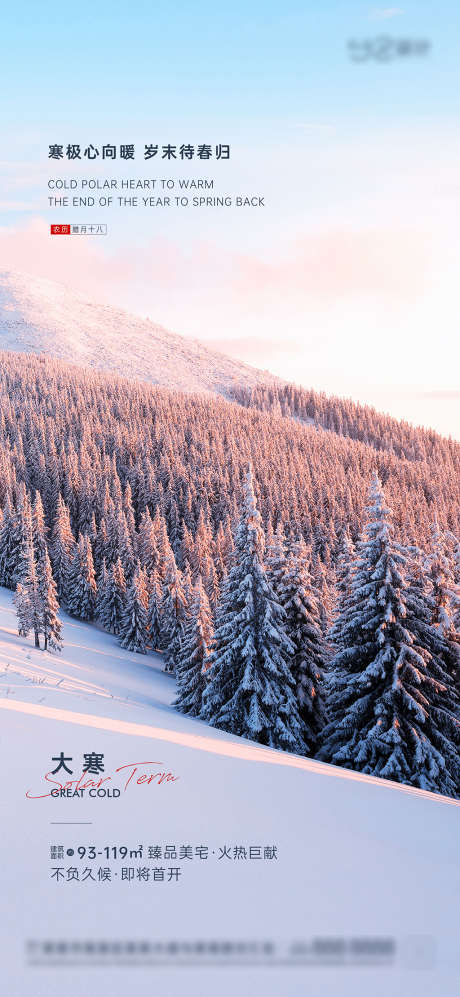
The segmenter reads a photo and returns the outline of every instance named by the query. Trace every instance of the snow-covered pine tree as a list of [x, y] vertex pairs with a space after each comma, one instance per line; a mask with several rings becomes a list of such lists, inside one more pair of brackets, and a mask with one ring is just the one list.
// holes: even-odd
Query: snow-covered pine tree
[[39, 563], [47, 550], [47, 528], [45, 522], [44, 510], [40, 492], [36, 490], [32, 511], [32, 531], [34, 551], [37, 563]]
[[160, 580], [163, 581], [169, 565], [171, 556], [173, 553], [169, 539], [165, 521], [157, 505], [154, 516], [152, 520], [155, 534], [155, 543], [158, 554], [158, 559], [157, 568]]
[[127, 592], [124, 613], [119, 636], [121, 646], [130, 651], [145, 654], [147, 650], [147, 630], [148, 596], [145, 573], [138, 559], [134, 572], [132, 580]]
[[212, 648], [213, 634], [213, 625], [210, 604], [200, 576], [199, 575], [190, 608], [190, 614], [185, 625], [185, 629], [177, 661], [177, 668], [178, 694], [174, 704], [180, 712], [194, 716], [199, 716], [202, 708], [202, 695], [206, 680], [205, 675], [209, 654]]
[[128, 480], [123, 491], [123, 495], [122, 504], [130, 536], [133, 538], [135, 535], [135, 519], [133, 507], [133, 501], [131, 484]]
[[87, 456], [80, 450], [79, 461], [79, 468], [82, 475], [82, 481], [80, 493], [80, 499], [78, 507], [77, 535], [83, 534], [90, 537], [91, 533], [92, 511], [92, 488], [88, 479], [89, 463]]
[[328, 666], [326, 680], [328, 686], [332, 681], [332, 662], [340, 647], [342, 628], [342, 613], [349, 600], [356, 554], [355, 548], [347, 525], [342, 533], [335, 570], [335, 603], [330, 628], [326, 635], [327, 645], [327, 662]]
[[[274, 536], [273, 519], [274, 512], [273, 507], [273, 502], [269, 500], [265, 518], [262, 521], [262, 526], [264, 530], [265, 544], [265, 561], [267, 567], [268, 561], [269, 552], [273, 543]], [[277, 525], [278, 526], [282, 526], [281, 517]], [[284, 541], [284, 534], [283, 539]]]
[[336, 594], [333, 589], [326, 566], [321, 560], [317, 560], [315, 566], [313, 580], [316, 593], [317, 602], [319, 613], [319, 618], [322, 632], [325, 639], [329, 633], [332, 624]]
[[118, 557], [108, 572], [102, 591], [98, 600], [98, 617], [103, 627], [109, 632], [116, 635], [120, 633], [122, 623], [124, 616], [126, 601], [126, 584], [124, 572], [120, 556]]
[[183, 581], [171, 548], [164, 579], [163, 590], [160, 612], [162, 627], [162, 639], [165, 651], [164, 658], [164, 671], [175, 672], [186, 620], [188, 608], [183, 586]]
[[328, 657], [326, 642], [322, 631], [319, 606], [309, 569], [310, 557], [309, 550], [303, 538], [292, 544], [286, 560], [283, 572], [278, 581], [278, 596], [286, 616], [286, 628], [288, 635], [294, 646], [294, 652], [290, 660], [290, 669], [295, 682], [299, 712], [304, 725], [304, 739], [310, 754], [314, 754], [320, 733], [324, 726], [326, 717], [325, 704], [325, 684], [324, 673]]
[[427, 720], [428, 736], [444, 759], [447, 772], [451, 779], [450, 785], [446, 774], [444, 791], [450, 795], [460, 796], [460, 696], [456, 685], [452, 657], [453, 650], [449, 641], [436, 625], [432, 623], [435, 613], [435, 600], [434, 593], [426, 574], [424, 560], [420, 550], [414, 547], [405, 547], [408, 568], [406, 578], [408, 585], [405, 595], [407, 613], [411, 621], [411, 629], [415, 636], [417, 644], [427, 653], [427, 672], [434, 682], [429, 689], [429, 706]]
[[53, 574], [56, 583], [58, 600], [63, 605], [67, 605], [67, 600], [70, 570], [75, 553], [76, 544], [71, 527], [69, 510], [60, 494], [58, 498], [56, 517], [51, 535], [50, 552]]
[[213, 559], [209, 558], [206, 567], [206, 573], [203, 579], [202, 579], [209, 602], [212, 614], [214, 615], [220, 595], [220, 589], [218, 573]]
[[454, 619], [455, 613], [460, 607], [460, 596], [455, 577], [455, 565], [450, 560], [447, 553], [447, 541], [439, 527], [436, 517], [431, 530], [431, 541], [430, 550], [426, 563], [426, 570], [431, 584], [433, 596], [433, 622], [445, 638], [455, 640], [456, 631]]
[[430, 552], [425, 563], [425, 571], [431, 588], [433, 612], [431, 621], [445, 641], [445, 665], [454, 683], [457, 694], [460, 698], [460, 634], [458, 630], [456, 621], [460, 605], [460, 591], [456, 583], [454, 558], [450, 559], [448, 555], [447, 538], [440, 529], [436, 518], [431, 529], [431, 541]]
[[26, 488], [24, 482], [21, 482], [18, 490], [17, 509], [13, 528], [14, 544], [14, 561], [13, 580], [14, 586], [22, 582], [25, 576], [29, 571], [29, 564], [30, 548], [33, 552], [33, 540], [32, 509], [30, 499]]
[[187, 562], [184, 569], [181, 573], [182, 590], [184, 595], [185, 603], [187, 607], [191, 606], [192, 601], [194, 597], [194, 584], [190, 564]]
[[273, 747], [304, 754], [303, 725], [298, 712], [294, 681], [290, 671], [290, 660], [294, 652], [294, 647], [285, 630], [285, 615], [277, 600], [264, 566], [264, 539], [260, 514], [256, 506], [251, 467], [245, 481], [242, 513], [237, 530], [233, 565], [225, 580], [217, 613], [214, 649], [210, 656], [208, 678], [204, 692], [202, 717], [214, 726]]
[[181, 547], [180, 566], [183, 571], [187, 563], [191, 566], [194, 561], [194, 543], [193, 536], [186, 523], [183, 519], [181, 526]]
[[52, 566], [46, 546], [41, 555], [37, 566], [40, 619], [40, 631], [44, 637], [44, 650], [50, 648], [60, 652], [62, 648], [62, 627], [58, 616], [59, 606], [56, 585], [52, 573]]
[[336, 600], [330, 628], [326, 636], [327, 644], [327, 672], [325, 676], [326, 686], [326, 700], [328, 700], [330, 691], [334, 689], [334, 670], [337, 653], [341, 648], [341, 643], [343, 632], [343, 620], [346, 615], [349, 602], [356, 556], [355, 546], [351, 538], [347, 525], [342, 533], [335, 571], [335, 582]]
[[119, 537], [120, 517], [121, 511], [120, 507], [116, 508], [113, 504], [111, 510], [107, 516], [106, 521], [106, 541], [104, 547], [103, 555], [106, 561], [107, 568], [110, 569], [120, 552]]
[[347, 525], [343, 530], [337, 559], [335, 577], [337, 596], [339, 600], [344, 597], [348, 596], [350, 590], [353, 567], [355, 555], [355, 548]]
[[107, 569], [105, 558], [102, 558], [101, 567], [99, 574], [97, 577], [97, 588], [96, 605], [95, 616], [102, 624], [101, 614], [103, 610], [104, 599], [109, 578], [109, 573]]
[[106, 523], [104, 519], [102, 518], [97, 529], [96, 536], [91, 539], [95, 569], [96, 571], [99, 566], [99, 575], [101, 575], [103, 563], [105, 563], [107, 569], [106, 553], [108, 540]]
[[333, 663], [333, 686], [328, 705], [329, 722], [323, 731], [323, 743], [318, 755], [320, 759], [355, 770], [441, 792], [449, 792], [444, 758], [429, 737], [429, 709], [435, 683], [427, 671], [428, 652], [419, 646], [407, 608], [407, 598], [403, 573], [407, 561], [401, 549], [394, 543], [391, 511], [387, 506], [379, 478], [375, 472], [370, 489], [366, 524], [357, 549], [357, 558], [349, 596], [343, 603], [339, 622], [339, 649]]
[[275, 532], [270, 531], [270, 542], [266, 541], [265, 552], [265, 563], [267, 574], [277, 599], [281, 602], [281, 592], [284, 580], [286, 569], [286, 541], [284, 533], [282, 521], [280, 520]]
[[227, 571], [227, 565], [226, 561], [227, 557], [227, 543], [222, 520], [220, 519], [215, 540], [214, 549], [214, 562], [216, 567], [219, 583], [221, 583]]
[[18, 621], [18, 634], [26, 638], [31, 630], [34, 635], [35, 648], [40, 648], [39, 636], [41, 631], [42, 614], [36, 563], [31, 534], [30, 533], [29, 543], [23, 554], [22, 563], [22, 577], [17, 586], [14, 599]]
[[[456, 536], [454, 539], [454, 573], [456, 588], [459, 593], [460, 591], [460, 541]], [[456, 632], [460, 634], [460, 600], [456, 601], [456, 605], [454, 608], [454, 624]]]
[[102, 565], [101, 552], [100, 546], [98, 543], [98, 532], [95, 514], [92, 512], [89, 535], [93, 556], [93, 560], [96, 576], [97, 578], [100, 573]]
[[164, 505], [164, 509], [168, 526], [168, 532], [170, 543], [176, 559], [179, 559], [181, 555], [181, 535], [180, 520], [177, 501], [175, 497], [168, 491]]
[[[23, 637], [27, 637], [32, 628], [31, 615], [31, 610], [29, 598], [27, 590], [24, 584], [18, 583], [13, 596], [13, 602], [16, 612], [18, 631], [19, 636]], [[39, 648], [38, 630], [35, 634], [35, 646]]]
[[290, 660], [290, 669], [295, 681], [297, 700], [300, 716], [304, 724], [304, 740], [309, 753], [313, 755], [319, 734], [325, 722], [325, 687], [324, 670], [327, 663], [329, 648], [324, 637], [317, 593], [314, 589], [310, 571], [311, 552], [303, 538], [289, 543], [287, 548], [282, 521], [280, 520], [267, 550], [266, 563], [267, 571], [276, 596], [286, 615], [286, 631], [294, 646], [294, 653]]
[[9, 494], [7, 494], [2, 525], [0, 531], [0, 585], [13, 589], [15, 584], [16, 558], [16, 514], [11, 502]]
[[137, 542], [137, 547], [140, 560], [149, 577], [158, 567], [159, 556], [156, 544], [155, 531], [151, 516], [147, 507], [142, 514], [140, 521]]
[[194, 582], [201, 575], [202, 579], [207, 578], [209, 571], [209, 563], [212, 558], [212, 533], [203, 506], [201, 506], [199, 514], [197, 526], [195, 534], [191, 566]]
[[162, 593], [161, 587], [157, 571], [154, 569], [151, 574], [149, 580], [149, 588], [150, 592], [148, 606], [147, 629], [151, 646], [154, 651], [162, 646], [162, 633], [160, 609]]
[[123, 565], [125, 577], [130, 579], [134, 570], [135, 563], [133, 553], [133, 546], [125, 514], [119, 504], [110, 515], [107, 522], [107, 539], [104, 554], [108, 568], [120, 557]]
[[97, 591], [91, 546], [89, 537], [82, 534], [76, 547], [74, 557], [70, 568], [68, 584], [68, 595], [66, 601], [66, 605], [70, 614], [82, 620], [89, 621], [93, 619], [95, 614]]

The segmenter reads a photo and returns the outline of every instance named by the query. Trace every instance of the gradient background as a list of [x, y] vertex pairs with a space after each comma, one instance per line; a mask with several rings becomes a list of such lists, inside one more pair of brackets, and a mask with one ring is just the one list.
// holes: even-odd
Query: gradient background
[[[2, 11], [0, 206], [0, 267], [23, 270], [66, 283], [95, 298], [130, 310], [302, 384], [368, 402], [399, 417], [429, 425], [460, 438], [459, 342], [457, 312], [460, 180], [458, 3], [445, 0], [388, 6], [320, 0], [216, 3], [205, 2], [81, 2], [74, 5], [20, 0]], [[265, 210], [47, 209], [48, 176], [84, 176], [213, 177], [217, 194], [264, 194]], [[388, 63], [349, 61], [347, 42], [381, 35], [430, 41], [432, 50], [426, 58], [407, 57]], [[143, 163], [143, 143], [231, 142], [233, 156], [228, 163]], [[49, 143], [138, 143], [138, 158], [128, 165], [55, 162], [48, 160]], [[108, 237], [51, 238], [49, 222], [107, 222]]]

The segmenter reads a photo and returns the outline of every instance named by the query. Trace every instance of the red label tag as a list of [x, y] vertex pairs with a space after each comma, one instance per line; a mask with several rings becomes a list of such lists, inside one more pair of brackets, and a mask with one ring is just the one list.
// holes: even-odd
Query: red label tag
[[70, 224], [51, 224], [50, 231], [52, 235], [63, 234], [67, 235], [70, 234]]

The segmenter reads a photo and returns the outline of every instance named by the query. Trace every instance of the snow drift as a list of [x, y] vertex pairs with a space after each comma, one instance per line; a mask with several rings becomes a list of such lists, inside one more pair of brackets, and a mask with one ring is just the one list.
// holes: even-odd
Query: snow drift
[[[2, 890], [9, 898], [9, 917], [2, 933], [4, 987], [7, 993], [56, 997], [64, 988], [69, 997], [79, 997], [101, 983], [114, 997], [125, 997], [128, 970], [122, 966], [86, 967], [80, 963], [57, 973], [48, 964], [24, 967], [23, 945], [26, 939], [250, 939], [273, 942], [280, 959], [238, 966], [192, 965], [179, 961], [136, 968], [136, 994], [167, 993], [168, 997], [249, 994], [297, 997], [301, 994], [425, 997], [437, 993], [451, 997], [458, 991], [458, 953], [455, 936], [458, 911], [458, 802], [252, 744], [177, 714], [170, 705], [175, 691], [175, 681], [163, 672], [160, 658], [122, 652], [115, 638], [63, 614], [64, 648], [61, 656], [34, 650], [31, 641], [18, 638], [10, 593], [0, 589], [0, 727], [4, 761], [3, 824], [5, 862]], [[62, 844], [66, 850], [81, 845], [138, 847], [140, 842], [210, 847], [209, 859], [184, 861], [179, 883], [58, 883], [50, 877], [50, 866], [79, 864], [74, 857], [50, 863], [50, 843]], [[26, 792], [43, 793], [43, 775], [62, 750], [76, 762], [86, 750], [103, 752], [107, 770], [137, 762], [157, 762], [180, 778], [164, 786], [133, 785], [117, 799], [59, 798], [26, 799]], [[394, 956], [380, 964], [361, 961], [283, 962], [290, 947], [314, 940], [364, 938], [393, 939]], [[219, 860], [221, 847], [277, 845], [275, 861]]]

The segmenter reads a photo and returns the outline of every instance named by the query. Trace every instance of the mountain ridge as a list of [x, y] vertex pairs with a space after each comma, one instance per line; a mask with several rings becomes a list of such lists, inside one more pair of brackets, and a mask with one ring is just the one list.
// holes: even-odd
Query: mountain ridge
[[226, 395], [235, 384], [250, 387], [262, 383], [268, 384], [285, 383], [274, 375], [208, 348], [204, 342], [172, 332], [147, 318], [143, 319], [124, 310], [92, 301], [86, 296], [65, 285], [19, 271], [3, 269], [0, 273], [0, 348], [9, 351], [45, 354], [63, 360], [185, 391], [202, 391]]
[[444, 443], [457, 459], [460, 442], [429, 427], [413, 424], [350, 398], [331, 395], [287, 381], [271, 373], [208, 347], [205, 342], [173, 332], [147, 318], [142, 318], [122, 309], [93, 301], [67, 285], [12, 269], [1, 269], [0, 274], [0, 352], [42, 355], [85, 368], [188, 393], [202, 392], [223, 397], [242, 406], [283, 415], [296, 422], [331, 431], [343, 437], [362, 441], [376, 449], [394, 451], [399, 456], [418, 461]]

